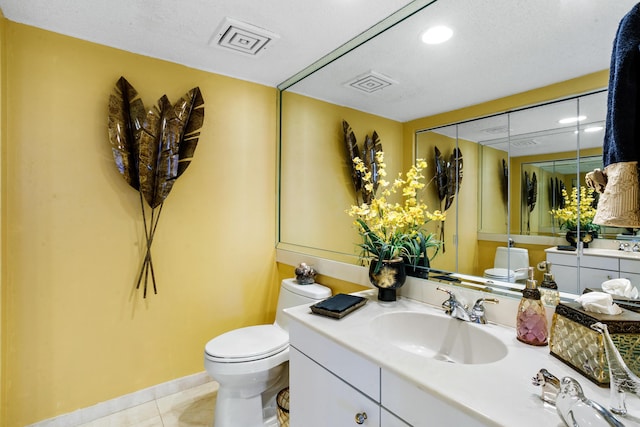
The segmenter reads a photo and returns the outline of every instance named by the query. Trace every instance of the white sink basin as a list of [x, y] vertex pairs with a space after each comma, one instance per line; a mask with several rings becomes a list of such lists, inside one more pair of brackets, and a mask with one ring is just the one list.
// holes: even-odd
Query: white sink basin
[[370, 325], [375, 336], [387, 343], [409, 352], [444, 362], [463, 364], [484, 364], [496, 362], [504, 358], [507, 354], [507, 348], [502, 341], [481, 328], [488, 326], [475, 324], [448, 317], [419, 312], [395, 312], [381, 315], [374, 318]]

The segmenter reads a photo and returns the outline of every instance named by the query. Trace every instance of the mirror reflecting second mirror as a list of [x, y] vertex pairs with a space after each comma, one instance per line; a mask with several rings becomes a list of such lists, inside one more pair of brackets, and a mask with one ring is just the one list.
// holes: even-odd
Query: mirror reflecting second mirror
[[[447, 157], [455, 147], [463, 153], [464, 175], [459, 194], [448, 210], [444, 228], [430, 223], [429, 230], [443, 239], [444, 247], [431, 264], [435, 269], [482, 279], [495, 266], [497, 249], [512, 240], [517, 248], [527, 249], [530, 267], [549, 259], [549, 248], [568, 244], [558, 221], [549, 213], [558, 203], [559, 189], [583, 186], [585, 173], [601, 165], [602, 129], [606, 112], [606, 88], [611, 45], [619, 19], [636, 3], [628, 1], [602, 11], [595, 2], [587, 2], [584, 9], [576, 13], [580, 19], [597, 21], [599, 26], [591, 28], [598, 45], [598, 60], [572, 57], [569, 61], [558, 60], [545, 65], [572, 68], [564, 62], [576, 63], [565, 78], [539, 84], [533, 83], [505, 93], [503, 87], [515, 88], [509, 84], [461, 85], [442, 104], [453, 110], [446, 114], [428, 91], [449, 84], [435, 73], [426, 74], [416, 65], [401, 66], [404, 59], [425, 54], [411, 53], [405, 45], [392, 54], [382, 48], [394, 44], [380, 41], [411, 28], [414, 35], [423, 22], [433, 22], [441, 13], [454, 23], [459, 16], [461, 3], [453, 0], [439, 0], [294, 84], [288, 85], [281, 93], [280, 207], [279, 248], [352, 264], [359, 264], [359, 237], [346, 211], [356, 200], [351, 184], [341, 122], [347, 119], [360, 145], [374, 130], [381, 138], [389, 180], [407, 169], [418, 157], [428, 160], [427, 181], [434, 177], [435, 146]], [[376, 69], [397, 70], [399, 65], [409, 74], [421, 76], [415, 84], [393, 89], [398, 82], [390, 78], [391, 89], [373, 90], [366, 95], [353, 89], [351, 75]], [[580, 273], [585, 267], [574, 254], [572, 279], [567, 279], [561, 264], [552, 267], [565, 281], [562, 291], [581, 293]], [[535, 80], [534, 72], [517, 73], [521, 56], [515, 55], [506, 68], [520, 81]], [[431, 210], [442, 206], [432, 181], [421, 195]], [[475, 33], [474, 46], [486, 45], [492, 37], [489, 25]], [[621, 230], [603, 228], [597, 238], [597, 244], [620, 237]], [[541, 15], [567, 12], [555, 10], [556, 2], [545, 2], [527, 7], [549, 9]], [[493, 20], [497, 11], [485, 5], [475, 18]], [[371, 77], [389, 77], [384, 73], [370, 73], [366, 85], [381, 84]], [[588, 118], [572, 123], [559, 123], [560, 119], [582, 115]], [[583, 37], [571, 35], [566, 43], [586, 44]], [[429, 52], [434, 61], [446, 61], [441, 52]], [[488, 87], [494, 88], [494, 95], [474, 96]], [[496, 8], [514, 8], [513, 3], [500, 3]], [[510, 24], [518, 29], [517, 13]], [[536, 188], [535, 199], [526, 189]], [[505, 50], [502, 56], [509, 57], [511, 51]], [[507, 270], [513, 267], [510, 255]], [[536, 270], [536, 278], [541, 279], [542, 273]], [[497, 25], [497, 32], [508, 30]], [[461, 104], [450, 103], [459, 97]], [[550, 43], [561, 44], [558, 38]], [[457, 77], [449, 70], [452, 80]]]

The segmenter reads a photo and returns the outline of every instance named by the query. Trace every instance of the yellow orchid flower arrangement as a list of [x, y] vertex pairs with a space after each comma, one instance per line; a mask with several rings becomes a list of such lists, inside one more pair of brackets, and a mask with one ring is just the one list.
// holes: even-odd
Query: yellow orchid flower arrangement
[[[565, 189], [562, 189], [562, 195], [565, 202], [565, 208], [551, 210], [550, 213], [553, 217], [559, 220], [560, 227], [569, 231], [573, 231], [577, 230], [577, 224], [579, 220], [581, 230], [586, 231], [598, 231], [600, 227], [592, 222], [596, 214], [594, 191], [584, 186], [580, 186], [579, 191], [577, 187], [573, 187], [570, 196]], [[578, 190], [579, 192], [579, 202], [578, 199]]]
[[[348, 215], [355, 218], [354, 224], [363, 240], [359, 246], [362, 250], [360, 258], [376, 258], [378, 263], [376, 273], [384, 260], [390, 260], [400, 257], [408, 258], [416, 266], [421, 255], [427, 257], [427, 248], [436, 248], [431, 260], [436, 254], [442, 242], [435, 239], [433, 233], [426, 232], [423, 227], [430, 221], [443, 221], [446, 215], [438, 210], [430, 212], [427, 205], [417, 198], [418, 191], [425, 187], [423, 171], [427, 166], [427, 162], [419, 158], [406, 174], [403, 180], [401, 172], [392, 184], [385, 180], [386, 174], [383, 151], [375, 153], [380, 179], [377, 186], [381, 191], [379, 196], [374, 196], [369, 204], [353, 205], [347, 211]], [[370, 192], [374, 186], [371, 180], [371, 175], [361, 159], [356, 157], [353, 161], [355, 169], [361, 174], [364, 187]], [[396, 194], [402, 194], [402, 203], [388, 201]]]

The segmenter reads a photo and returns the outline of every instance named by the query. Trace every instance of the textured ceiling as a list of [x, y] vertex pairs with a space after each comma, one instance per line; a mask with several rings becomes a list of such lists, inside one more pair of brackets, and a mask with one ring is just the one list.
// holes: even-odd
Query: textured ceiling
[[[380, 1], [358, 0], [161, 0], [0, 0], [0, 9], [9, 20], [112, 47], [185, 65], [190, 67], [267, 85], [275, 86], [297, 72], [405, 5], [410, 0], [388, 0]], [[259, 56], [252, 56], [219, 47], [215, 44], [216, 31], [226, 17], [258, 27], [278, 36]]]
[[[610, 62], [613, 41], [621, 18], [636, 4], [636, 0], [439, 0], [421, 11], [291, 88], [296, 92], [403, 122], [484, 102], [607, 69]], [[344, 84], [370, 70], [397, 83], [371, 93], [360, 92]], [[442, 45], [424, 45], [419, 36], [430, 26], [445, 24], [454, 29], [454, 36]]]
[[[423, 10], [292, 87], [293, 91], [403, 122], [491, 100], [608, 68], [612, 43], [619, 20], [637, 0], [438, 0]], [[270, 86], [276, 86], [317, 60], [411, 2], [407, 0], [262, 0], [0, 0], [0, 8], [8, 19], [104, 45]], [[261, 53], [254, 56], [219, 47], [216, 43], [217, 32], [226, 17], [267, 31], [273, 38]], [[428, 46], [420, 43], [419, 36], [427, 27], [444, 23], [454, 29], [454, 37], [444, 45]], [[366, 93], [345, 85], [368, 73], [371, 77], [358, 85], [369, 89], [382, 81], [383, 89]], [[428, 0], [413, 2], [427, 4]]]

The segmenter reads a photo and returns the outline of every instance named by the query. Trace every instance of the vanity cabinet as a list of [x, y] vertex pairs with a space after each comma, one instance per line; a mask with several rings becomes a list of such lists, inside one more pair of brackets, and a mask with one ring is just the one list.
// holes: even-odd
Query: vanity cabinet
[[620, 264], [618, 258], [583, 254], [580, 260], [580, 273], [578, 277], [578, 258], [575, 252], [567, 253], [553, 253], [547, 252], [547, 262], [552, 263], [551, 271], [560, 291], [564, 292], [582, 294], [585, 288], [599, 288], [603, 282], [611, 279], [620, 277]]
[[462, 412], [388, 370], [378, 366], [365, 357], [349, 350], [336, 342], [293, 320], [289, 326], [290, 342], [290, 427], [362, 426], [379, 427], [400, 427], [453, 426], [478, 427], [484, 425], [469, 415]]
[[[358, 425], [357, 418], [361, 418], [361, 426], [380, 426], [380, 408], [379, 404], [333, 374], [293, 347], [290, 350], [290, 426], [313, 427], [340, 426]], [[359, 369], [354, 365], [353, 370]]]

